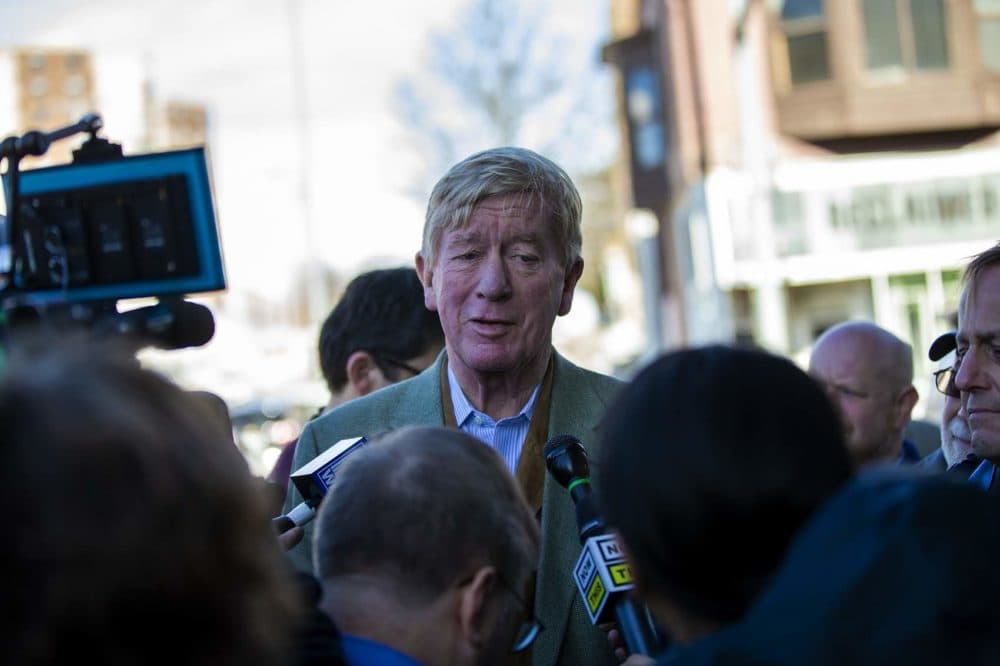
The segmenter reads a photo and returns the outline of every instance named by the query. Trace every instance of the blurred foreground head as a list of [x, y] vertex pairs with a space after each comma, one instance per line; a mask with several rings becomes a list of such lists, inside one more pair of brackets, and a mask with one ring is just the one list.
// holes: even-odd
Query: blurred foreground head
[[638, 589], [659, 621], [681, 643], [711, 632], [740, 618], [778, 566], [795, 532], [851, 475], [851, 464], [837, 416], [820, 386], [788, 360], [762, 352], [709, 346], [665, 355], [643, 370], [620, 394], [607, 415], [602, 429], [601, 490], [608, 524], [620, 532], [635, 570]]
[[522, 491], [498, 454], [465, 432], [439, 427], [417, 426], [395, 430], [351, 455], [321, 506], [314, 549], [317, 574], [324, 588], [323, 607], [345, 634], [375, 641], [410, 656], [426, 666], [471, 664], [482, 665], [507, 663], [512, 648], [525, 633], [527, 588], [536, 568], [539, 546], [539, 527]]
[[6, 546], [0, 550], [0, 585], [4, 613], [2, 645], [9, 664], [71, 663], [83, 656], [105, 664], [265, 664], [280, 663], [294, 602], [261, 496], [231, 439], [205, 404], [154, 373], [143, 369], [128, 354], [50, 339], [46, 348], [8, 350], [6, 373], [0, 384], [0, 496], [8, 518]]

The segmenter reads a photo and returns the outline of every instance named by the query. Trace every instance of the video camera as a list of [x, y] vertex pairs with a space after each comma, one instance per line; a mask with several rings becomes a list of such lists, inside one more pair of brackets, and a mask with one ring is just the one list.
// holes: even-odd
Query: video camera
[[[168, 348], [204, 345], [214, 334], [214, 321], [208, 308], [184, 300], [185, 295], [225, 289], [225, 277], [204, 148], [124, 156], [120, 146], [96, 136], [103, 124], [99, 116], [89, 113], [76, 124], [47, 133], [35, 131], [0, 141], [0, 158], [8, 161], [4, 181], [8, 219], [0, 230], [0, 305], [9, 330], [29, 322], [55, 322], [59, 327], [73, 322], [102, 331], [131, 335], [145, 343]], [[19, 171], [20, 160], [27, 155], [43, 155], [51, 143], [85, 131], [91, 135], [73, 154], [72, 164]], [[157, 306], [119, 313], [119, 299], [157, 297]]]

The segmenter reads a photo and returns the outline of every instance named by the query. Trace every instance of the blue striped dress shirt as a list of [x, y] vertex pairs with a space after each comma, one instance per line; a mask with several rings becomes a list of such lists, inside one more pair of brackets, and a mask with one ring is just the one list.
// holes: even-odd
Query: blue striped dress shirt
[[447, 372], [455, 417], [455, 421], [460, 429], [483, 442], [498, 452], [504, 460], [511, 472], [515, 474], [524, 442], [528, 433], [532, 416], [541, 384], [537, 385], [525, 405], [517, 415], [496, 421], [487, 415], [475, 409], [466, 397], [449, 365]]

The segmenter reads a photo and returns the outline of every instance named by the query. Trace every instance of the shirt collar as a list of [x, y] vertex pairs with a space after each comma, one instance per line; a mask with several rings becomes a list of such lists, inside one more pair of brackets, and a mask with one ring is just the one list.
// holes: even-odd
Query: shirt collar
[[[447, 373], [455, 417], [456, 424], [461, 428], [470, 417], [477, 416], [493, 422], [489, 416], [477, 410], [466, 397], [449, 363]], [[527, 402], [516, 416], [500, 420], [504, 421], [525, 417], [528, 421], [532, 418], [534, 409], [541, 386], [540, 382], [534, 389]]]
[[985, 490], [990, 490], [992, 483], [996, 467], [988, 460], [983, 460], [979, 465], [972, 473], [969, 477], [968, 481], [973, 484]]
[[348, 664], [362, 665], [367, 664], [379, 664], [383, 666], [421, 666], [419, 662], [409, 656], [383, 644], [368, 639], [346, 634], [341, 634], [341, 646]]

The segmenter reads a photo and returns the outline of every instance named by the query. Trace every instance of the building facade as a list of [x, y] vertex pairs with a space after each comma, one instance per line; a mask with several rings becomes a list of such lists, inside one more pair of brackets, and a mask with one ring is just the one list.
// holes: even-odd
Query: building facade
[[870, 319], [913, 344], [917, 375], [931, 372], [925, 351], [956, 309], [960, 275], [967, 258], [1000, 239], [1000, 19], [1000, 2], [983, 0], [617, 0], [612, 3], [613, 35], [604, 56], [620, 70], [622, 126], [630, 155], [625, 170], [636, 175], [637, 154], [650, 154], [654, 134], [638, 127], [641, 71], [654, 71], [663, 110], [652, 120], [661, 124], [662, 163], [652, 188], [644, 172], [620, 195], [657, 215], [663, 270], [658, 292], [661, 317], [679, 315], [680, 325], [662, 325], [661, 347], [712, 342], [752, 342], [803, 361], [816, 337], [829, 325], [848, 319]]

